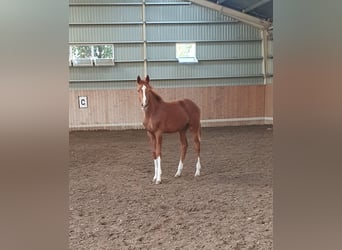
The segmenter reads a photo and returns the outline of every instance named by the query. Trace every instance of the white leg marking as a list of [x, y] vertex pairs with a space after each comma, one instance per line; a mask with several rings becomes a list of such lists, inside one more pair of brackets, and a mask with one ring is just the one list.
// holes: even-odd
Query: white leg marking
[[178, 169], [175, 175], [175, 177], [179, 177], [181, 174], [183, 168], [183, 164], [181, 160], [179, 162]]
[[155, 171], [154, 176], [152, 181], [154, 181], [152, 182], [156, 181], [157, 177], [158, 167], [157, 163], [157, 159], [154, 159], [154, 169]]
[[201, 166], [200, 162], [200, 158], [199, 156], [196, 164], [196, 169], [195, 176], [200, 176], [200, 172]]
[[156, 184], [160, 184], [161, 182], [161, 171], [162, 173], [161, 168], [161, 159], [159, 155], [156, 160], [157, 162], [157, 175]]
[[144, 84], [142, 88], [143, 94], [143, 100], [142, 100], [144, 108], [146, 105], [146, 87]]

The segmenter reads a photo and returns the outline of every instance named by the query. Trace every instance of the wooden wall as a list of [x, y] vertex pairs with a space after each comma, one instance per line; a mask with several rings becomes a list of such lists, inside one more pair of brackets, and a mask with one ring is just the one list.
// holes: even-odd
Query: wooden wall
[[[259, 124], [267, 124], [272, 123], [273, 113], [273, 87], [271, 83], [266, 85], [258, 85], [203, 87], [191, 88], [175, 88], [155, 89], [166, 101], [187, 98], [191, 99], [197, 103], [201, 109], [202, 126], [246, 125]], [[111, 129], [142, 128], [141, 124], [143, 116], [135, 89], [116, 89], [94, 90], [76, 90], [70, 89], [69, 94], [69, 126], [71, 130], [92, 129]], [[88, 108], [82, 109], [78, 108], [78, 96], [87, 96], [88, 100]]]
[[269, 124], [273, 124], [273, 84], [268, 84], [266, 85], [265, 86], [265, 113], [266, 123]]

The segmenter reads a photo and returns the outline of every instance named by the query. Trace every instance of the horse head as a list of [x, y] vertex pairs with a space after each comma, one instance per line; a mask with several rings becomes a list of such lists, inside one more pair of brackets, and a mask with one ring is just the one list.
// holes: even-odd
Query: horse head
[[137, 81], [137, 87], [138, 97], [141, 104], [142, 109], [146, 109], [149, 104], [149, 97], [150, 91], [152, 88], [150, 84], [149, 85], [150, 79], [148, 74], [143, 81], [138, 74]]

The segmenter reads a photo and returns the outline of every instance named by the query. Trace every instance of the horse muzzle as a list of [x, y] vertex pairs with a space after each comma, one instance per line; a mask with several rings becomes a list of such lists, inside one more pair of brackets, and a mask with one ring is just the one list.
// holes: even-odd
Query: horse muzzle
[[142, 102], [141, 107], [141, 109], [144, 110], [146, 110], [148, 106], [148, 104], [143, 104]]

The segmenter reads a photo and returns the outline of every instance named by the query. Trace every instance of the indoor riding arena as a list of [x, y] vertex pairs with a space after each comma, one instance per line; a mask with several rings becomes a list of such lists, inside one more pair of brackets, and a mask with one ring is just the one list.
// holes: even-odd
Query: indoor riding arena
[[[240, 1], [236, 0], [191, 0], [187, 1], [175, 0], [69, 0], [69, 158], [69, 249], [98, 249], [119, 250], [124, 249], [273, 249], [272, 143], [273, 139], [273, 2], [261, 0]], [[169, 133], [162, 131], [162, 140], [150, 135], [163, 121], [168, 127], [180, 119], [181, 114], [170, 116], [171, 112], [163, 109], [166, 103], [185, 99], [191, 99], [200, 109], [200, 176], [195, 176], [199, 159], [190, 124], [185, 125], [188, 145], [185, 159], [181, 162], [182, 140], [179, 130]], [[145, 80], [149, 75], [149, 85], [141, 90], [137, 81], [138, 76]], [[151, 91], [161, 97], [158, 104], [149, 105]], [[181, 176], [175, 176], [183, 162]], [[153, 178], [158, 174], [162, 177], [160, 183]], [[157, 138], [155, 143], [151, 143], [150, 138]], [[159, 110], [159, 116], [150, 110]], [[151, 120], [157, 122], [147, 126]], [[191, 118], [192, 112], [186, 111]]]

